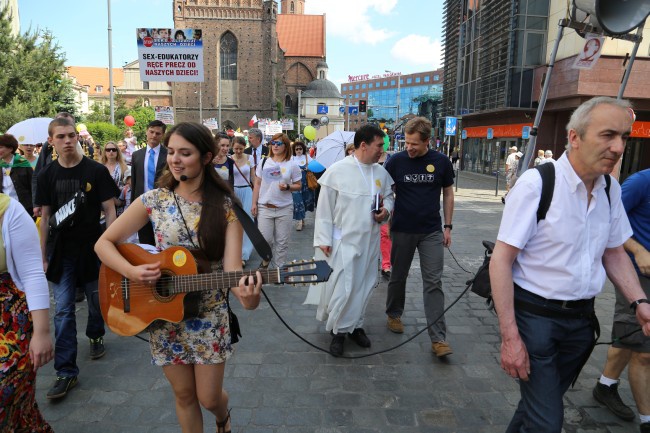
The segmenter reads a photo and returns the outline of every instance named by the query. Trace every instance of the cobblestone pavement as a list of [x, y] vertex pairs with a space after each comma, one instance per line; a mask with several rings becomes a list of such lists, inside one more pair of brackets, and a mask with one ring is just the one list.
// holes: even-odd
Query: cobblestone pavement
[[[516, 382], [505, 375], [499, 365], [499, 338], [496, 318], [474, 294], [465, 294], [447, 313], [448, 339], [455, 353], [441, 362], [432, 353], [426, 332], [405, 342], [426, 324], [421, 303], [420, 263], [416, 254], [407, 285], [407, 301], [404, 319], [407, 331], [400, 336], [387, 330], [384, 310], [386, 283], [381, 277], [367, 309], [365, 328], [372, 343], [371, 349], [362, 349], [347, 339], [344, 354], [363, 356], [379, 351], [383, 353], [355, 359], [335, 358], [304, 343], [282, 325], [265, 299], [256, 311], [243, 311], [236, 301], [232, 304], [239, 317], [243, 336], [226, 368], [225, 386], [231, 397], [233, 432], [259, 433], [294, 432], [334, 433], [343, 432], [367, 433], [374, 432], [504, 432], [520, 395]], [[52, 363], [38, 371], [37, 398], [45, 417], [57, 432], [71, 433], [80, 432], [178, 432], [171, 390], [160, 369], [151, 365], [148, 344], [136, 338], [119, 337], [108, 331], [105, 339], [107, 355], [93, 362], [88, 357], [89, 345], [84, 333], [87, 310], [85, 303], [78, 303], [79, 383], [62, 402], [47, 402], [44, 396], [55, 378]], [[464, 269], [475, 271], [482, 261], [482, 239], [495, 240], [503, 204], [495, 194], [495, 178], [462, 172], [457, 190], [452, 252]], [[638, 431], [638, 425], [618, 420], [592, 399], [591, 392], [606, 357], [606, 346], [598, 346], [577, 383], [566, 395], [565, 432], [616, 433]], [[315, 306], [302, 305], [308, 288], [302, 286], [265, 286], [265, 293], [290, 327], [314, 345], [328, 349], [331, 338], [315, 318]], [[463, 291], [470, 275], [462, 270], [446, 252], [443, 283], [448, 305]], [[304, 231], [293, 233], [290, 251], [291, 260], [312, 257], [313, 214], [308, 214]], [[596, 302], [604, 339], [610, 335], [614, 298], [610, 284]], [[633, 406], [628, 381], [623, 377], [621, 391], [624, 401]], [[214, 418], [206, 414], [205, 432], [215, 432]]]

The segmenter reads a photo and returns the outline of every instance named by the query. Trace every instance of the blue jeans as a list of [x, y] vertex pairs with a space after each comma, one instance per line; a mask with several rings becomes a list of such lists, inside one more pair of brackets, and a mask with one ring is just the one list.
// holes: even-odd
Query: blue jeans
[[[562, 430], [564, 412], [563, 397], [592, 348], [594, 340], [594, 329], [589, 318], [571, 318], [545, 317], [515, 308], [515, 316], [520, 335], [527, 349], [530, 361], [530, 370], [529, 381], [519, 381], [521, 397], [520, 403], [505, 433], [558, 433]], [[549, 303], [533, 296], [529, 292], [515, 289], [515, 299], [541, 306], [550, 311], [564, 311], [561, 306]], [[593, 305], [572, 309], [572, 312], [588, 312], [594, 309]]]
[[[80, 372], [76, 363], [77, 353], [77, 337], [75, 307], [76, 282], [75, 261], [64, 257], [62, 265], [63, 269], [59, 283], [51, 283], [55, 302], [55, 314], [54, 318], [55, 332], [55, 359], [54, 366], [58, 376], [67, 377], [77, 376]], [[88, 318], [85, 335], [89, 338], [99, 338], [105, 334], [104, 323], [99, 306], [98, 293], [98, 280], [82, 284], [88, 304]]]

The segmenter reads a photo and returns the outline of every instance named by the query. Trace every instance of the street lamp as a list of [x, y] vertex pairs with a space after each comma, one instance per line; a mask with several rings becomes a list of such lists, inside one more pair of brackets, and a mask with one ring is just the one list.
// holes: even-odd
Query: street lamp
[[222, 95], [221, 88], [222, 83], [221, 76], [222, 78], [221, 69], [225, 67], [227, 67], [236, 66], [236, 62], [226, 65], [222, 65], [218, 70], [218, 126], [221, 131], [222, 127], [222, 122], [221, 109], [222, 105], [221, 100], [221, 93]]
[[[401, 74], [400, 72], [397, 76], [397, 90], [396, 113], [396, 117], [395, 125], [396, 127], [399, 123], [400, 115], [400, 87], [401, 89], [400, 82], [401, 78]], [[393, 73], [392, 71], [386, 70], [384, 71], [387, 73]]]

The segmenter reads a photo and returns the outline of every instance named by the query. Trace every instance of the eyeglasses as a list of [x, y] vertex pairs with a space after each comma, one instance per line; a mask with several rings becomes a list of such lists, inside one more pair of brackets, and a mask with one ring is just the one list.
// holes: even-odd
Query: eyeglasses
[[284, 144], [284, 142], [280, 141], [271, 141], [270, 144], [276, 146], [283, 146]]
[[106, 147], [105, 152], [116, 152], [119, 151], [115, 148], [107, 148]]

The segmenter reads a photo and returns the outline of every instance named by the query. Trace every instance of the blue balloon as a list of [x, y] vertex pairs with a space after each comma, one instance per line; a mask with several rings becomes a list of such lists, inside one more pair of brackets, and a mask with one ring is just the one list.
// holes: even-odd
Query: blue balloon
[[315, 173], [319, 173], [324, 171], [326, 168], [319, 162], [315, 160], [313, 160], [309, 162], [308, 167], [309, 170]]

